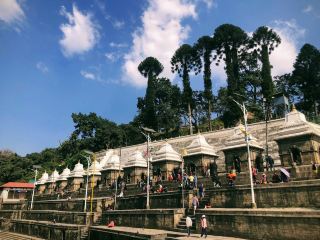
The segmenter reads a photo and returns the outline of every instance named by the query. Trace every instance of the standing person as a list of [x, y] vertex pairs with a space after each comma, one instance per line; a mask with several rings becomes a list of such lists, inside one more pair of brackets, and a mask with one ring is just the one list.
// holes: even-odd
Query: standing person
[[202, 215], [201, 220], [201, 239], [204, 234], [206, 239], [207, 235], [207, 221], [205, 215]]
[[267, 161], [266, 164], [269, 168], [271, 172], [272, 171], [274, 170], [274, 160], [273, 159], [269, 154], [266, 158]]
[[200, 201], [204, 196], [204, 187], [202, 182], [199, 187], [199, 193]]
[[257, 169], [254, 167], [252, 167], [252, 171], [253, 183], [256, 184], [257, 180]]
[[187, 229], [188, 237], [190, 237], [190, 232], [192, 225], [192, 219], [188, 216], [187, 215], [186, 221], [186, 225]]
[[198, 188], [198, 179], [196, 174], [194, 177], [194, 187], [197, 188]]
[[239, 157], [240, 156], [234, 156], [234, 165], [237, 172], [240, 173], [241, 171], [241, 161]]
[[317, 176], [317, 164], [316, 166], [315, 162], [311, 162], [312, 164], [312, 171], [314, 176]]
[[195, 215], [195, 212], [199, 204], [199, 201], [196, 195], [194, 194], [193, 198], [192, 199], [192, 203], [194, 211], [193, 212], [194, 214], [192, 215]]

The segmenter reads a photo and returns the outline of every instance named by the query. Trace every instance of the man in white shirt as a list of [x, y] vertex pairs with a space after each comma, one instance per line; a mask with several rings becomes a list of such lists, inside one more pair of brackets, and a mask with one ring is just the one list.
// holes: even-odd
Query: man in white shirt
[[190, 235], [190, 229], [192, 226], [192, 220], [188, 215], [186, 218], [186, 224], [187, 228], [188, 238]]

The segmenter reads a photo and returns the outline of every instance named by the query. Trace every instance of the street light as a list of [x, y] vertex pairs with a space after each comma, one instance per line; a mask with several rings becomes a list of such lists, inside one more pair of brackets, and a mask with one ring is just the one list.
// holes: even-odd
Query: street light
[[34, 196], [36, 184], [37, 178], [38, 169], [42, 168], [41, 167], [40, 165], [33, 165], [33, 169], [35, 170], [35, 174], [34, 185], [32, 195], [30, 210], [32, 210], [33, 206]]
[[90, 155], [94, 155], [93, 154], [93, 152], [86, 150], [83, 151], [88, 154], [89, 154], [89, 156], [87, 156], [81, 155], [84, 156], [87, 160], [87, 173], [86, 182], [85, 197], [84, 208], [84, 212], [88, 211], [86, 210], [87, 208], [87, 202], [88, 188], [88, 184], [89, 168], [91, 162], [90, 157]]
[[118, 180], [119, 175], [120, 177], [121, 165], [121, 151], [122, 153], [121, 149], [121, 145], [120, 147], [119, 162], [119, 168], [118, 177], [116, 179], [115, 194], [114, 209], [115, 210], [116, 210], [117, 196]]
[[182, 185], [181, 191], [182, 189], [182, 206], [183, 210], [185, 208], [184, 197], [184, 183], [183, 185], [184, 181], [183, 183], [184, 171], [184, 156], [188, 155], [187, 154], [187, 151], [184, 147], [181, 151], [182, 162], [181, 166], [182, 164], [181, 176], [182, 174], [181, 179], [182, 179], [182, 183], [181, 187]]
[[253, 185], [253, 181], [251, 165], [251, 161], [249, 145], [249, 140], [247, 122], [247, 115], [248, 113], [246, 108], [243, 102], [241, 105], [240, 103], [233, 99], [232, 99], [239, 107], [243, 113], [245, 126], [245, 139], [247, 147], [248, 161], [249, 172], [250, 178], [250, 182], [251, 194], [252, 202], [251, 204], [252, 208], [256, 208], [257, 207], [256, 205], [254, 191]]
[[150, 157], [149, 146], [151, 141], [150, 134], [151, 133], [156, 133], [156, 131], [152, 129], [144, 127], [140, 128], [146, 132], [147, 133], [145, 133], [141, 131], [142, 134], [146, 137], [147, 141], [147, 198], [146, 209], [150, 209], [150, 198], [149, 194], [150, 186], [150, 162]]

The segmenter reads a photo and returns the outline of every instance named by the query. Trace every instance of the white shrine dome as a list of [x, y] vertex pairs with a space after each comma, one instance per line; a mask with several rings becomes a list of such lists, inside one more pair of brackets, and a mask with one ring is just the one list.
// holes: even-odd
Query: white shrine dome
[[172, 161], [182, 162], [182, 161], [181, 157], [179, 153], [175, 151], [169, 143], [165, 143], [155, 154], [155, 155], [153, 158], [152, 162], [163, 161], [167, 160]]
[[105, 167], [107, 163], [107, 162], [112, 155], [114, 154], [114, 150], [112, 149], [108, 150], [107, 150], [105, 154], [101, 160], [100, 159], [100, 164], [102, 168], [106, 168]]
[[38, 180], [36, 184], [44, 184], [48, 181], [49, 177], [48, 173], [45, 171], [42, 175], [40, 179]]
[[192, 140], [191, 144], [186, 147], [187, 153], [186, 157], [187, 156], [197, 155], [201, 154], [213, 156], [219, 157], [218, 156], [215, 152], [212, 146], [209, 145], [204, 136], [199, 133], [199, 134], [195, 135], [197, 136]]
[[99, 162], [95, 160], [91, 163], [91, 166], [89, 168], [89, 175], [101, 175], [101, 172], [102, 168]]
[[59, 178], [58, 181], [61, 180], [59, 181], [67, 180], [67, 179], [69, 176], [71, 172], [69, 168], [68, 167], [64, 169], [62, 173], [61, 173]]
[[58, 180], [59, 176], [59, 174], [57, 170], [55, 169], [51, 175], [50, 176], [47, 182], [50, 182], [48, 183], [52, 182], [56, 182]]
[[82, 178], [85, 174], [83, 166], [83, 163], [82, 165], [79, 161], [75, 166], [74, 168], [69, 175], [69, 177], [78, 178]]
[[118, 169], [122, 170], [122, 168], [120, 164], [120, 157], [118, 155], [114, 154], [108, 159], [104, 168], [106, 170], [120, 170]]
[[147, 161], [143, 156], [141, 152], [141, 151], [136, 150], [130, 155], [127, 162], [124, 167], [124, 168], [135, 167], [140, 167], [147, 168]]

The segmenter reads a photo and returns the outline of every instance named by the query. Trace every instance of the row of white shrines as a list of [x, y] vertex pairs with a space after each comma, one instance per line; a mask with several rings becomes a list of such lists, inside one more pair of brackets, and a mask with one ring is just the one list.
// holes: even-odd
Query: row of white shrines
[[[217, 166], [217, 171], [220, 175], [228, 172], [235, 167], [235, 158], [240, 158], [242, 171], [248, 172], [248, 153], [242, 125], [232, 128], [221, 130], [152, 142], [150, 145], [152, 149], [150, 156], [150, 172], [160, 174], [162, 179], [167, 179], [171, 174], [176, 175], [183, 163], [187, 172], [203, 176], [212, 165]], [[290, 168], [299, 165], [309, 165], [313, 163], [320, 164], [320, 126], [307, 121], [304, 114], [294, 109], [283, 118], [269, 121], [267, 125], [263, 122], [248, 125], [250, 156], [254, 167], [258, 155], [268, 148], [268, 153], [274, 160], [275, 168], [284, 167]], [[110, 186], [121, 175], [129, 183], [135, 183], [147, 175], [147, 143], [143, 144], [113, 149], [104, 150], [96, 153], [90, 166], [86, 168], [79, 161], [74, 167], [72, 171], [68, 168], [64, 169], [60, 175], [55, 169], [50, 176], [45, 171], [36, 183], [36, 194], [48, 194], [67, 191], [77, 191], [85, 185], [87, 180], [89, 187], [104, 186]], [[268, 131], [267, 142], [266, 141], [266, 130]]]

